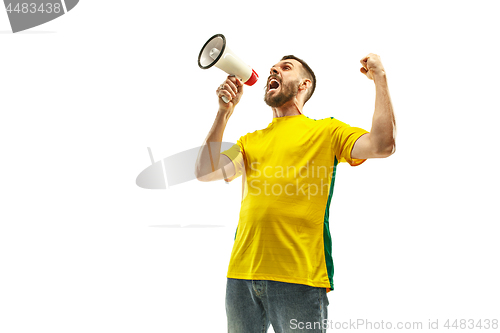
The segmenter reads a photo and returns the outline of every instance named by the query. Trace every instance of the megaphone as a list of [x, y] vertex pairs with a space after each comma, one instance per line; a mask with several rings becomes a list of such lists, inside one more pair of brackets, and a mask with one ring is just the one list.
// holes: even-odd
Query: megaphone
[[[217, 67], [230, 75], [234, 75], [240, 79], [245, 84], [251, 86], [257, 82], [258, 78], [258, 74], [227, 47], [226, 42], [226, 38], [221, 34], [216, 34], [209, 39], [204, 45], [199, 53], [198, 62], [199, 67], [203, 69], [208, 69], [215, 65]], [[223, 102], [228, 103], [228, 99], [224, 96], [222, 96]]]

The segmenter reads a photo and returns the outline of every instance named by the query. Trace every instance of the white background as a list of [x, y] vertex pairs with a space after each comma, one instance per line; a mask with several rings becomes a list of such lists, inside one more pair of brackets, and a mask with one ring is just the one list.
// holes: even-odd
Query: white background
[[[495, 1], [464, 2], [456, 1], [301, 1], [256, 1], [243, 3], [232, 1], [82, 1], [69, 13], [53, 21], [22, 33], [12, 34], [6, 13], [0, 9], [0, 140], [1, 144], [0, 165], [0, 332], [226, 332], [224, 299], [227, 268], [238, 218], [242, 181], [207, 183], [193, 181], [163, 190], [145, 190], [135, 185], [136, 176], [151, 163], [146, 147], [151, 147], [156, 161], [202, 144], [218, 112], [215, 90], [227, 75], [216, 68], [204, 71], [198, 68], [197, 57], [203, 43], [215, 33], [224, 33], [230, 47], [262, 77], [254, 87], [246, 87], [243, 98], [228, 124], [223, 140], [234, 142], [243, 134], [267, 127], [273, 116], [263, 101], [263, 88], [270, 67], [286, 54], [293, 54], [307, 61], [317, 75], [318, 87], [303, 111], [309, 118], [320, 119], [332, 116], [351, 125], [370, 130], [375, 98], [374, 83], [359, 72], [359, 60], [370, 52], [379, 54], [385, 67], [398, 126], [397, 153], [387, 159], [370, 160], [355, 169], [345, 164], [339, 166], [331, 210], [331, 221], [336, 289], [329, 294], [329, 319], [340, 322], [364, 318], [373, 322], [423, 321], [439, 319], [440, 327], [446, 319], [500, 319], [498, 185], [499, 58], [498, 33], [500, 26]], [[168, 227], [169, 225], [223, 225], [212, 228]]]

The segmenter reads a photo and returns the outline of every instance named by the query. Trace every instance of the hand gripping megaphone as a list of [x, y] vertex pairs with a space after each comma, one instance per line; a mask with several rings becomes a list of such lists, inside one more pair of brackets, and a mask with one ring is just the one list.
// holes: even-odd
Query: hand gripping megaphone
[[[215, 65], [217, 67], [230, 75], [234, 75], [240, 79], [245, 84], [251, 86], [257, 82], [258, 78], [258, 74], [249, 66], [245, 63], [228, 48], [226, 44], [226, 38], [221, 34], [216, 34], [209, 39], [204, 45], [199, 53], [198, 62], [199, 67], [203, 69], [208, 69]], [[224, 96], [222, 96], [223, 102], [228, 103], [228, 99]]]

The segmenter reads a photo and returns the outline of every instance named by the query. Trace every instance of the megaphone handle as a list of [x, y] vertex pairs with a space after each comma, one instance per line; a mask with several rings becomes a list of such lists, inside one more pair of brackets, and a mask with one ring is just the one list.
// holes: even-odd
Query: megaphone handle
[[[222, 96], [222, 100], [226, 103], [230, 102], [229, 101], [226, 96]], [[239, 80], [242, 81], [240, 80], [242, 79], [237, 76], [233, 74], [228, 76], [235, 77]]]

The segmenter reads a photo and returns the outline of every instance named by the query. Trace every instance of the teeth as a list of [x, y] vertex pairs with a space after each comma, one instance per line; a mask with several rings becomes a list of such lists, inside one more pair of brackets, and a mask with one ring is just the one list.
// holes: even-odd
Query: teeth
[[[275, 79], [271, 79], [269, 82], [269, 90], [273, 90], [278, 88], [279, 86], [279, 81]], [[274, 82], [276, 82], [278, 86], [274, 88], [272, 86]]]

